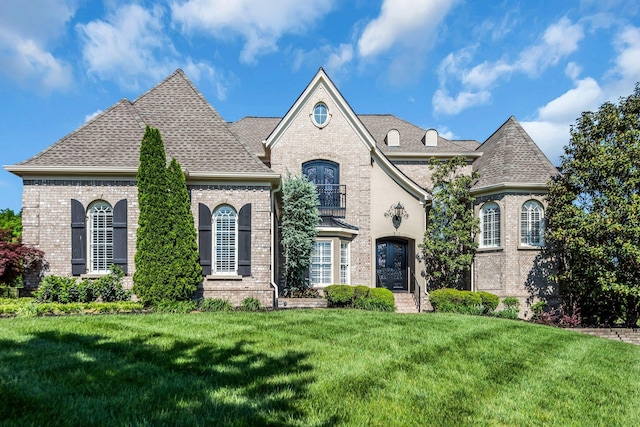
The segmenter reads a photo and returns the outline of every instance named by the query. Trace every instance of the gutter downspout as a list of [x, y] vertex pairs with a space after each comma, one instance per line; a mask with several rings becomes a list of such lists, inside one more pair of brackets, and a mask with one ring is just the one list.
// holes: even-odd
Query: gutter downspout
[[277, 188], [271, 190], [271, 286], [273, 286], [275, 290], [273, 304], [274, 308], [278, 308], [279, 287], [275, 282], [275, 262], [276, 264], [275, 255], [276, 252], [275, 247], [275, 230], [276, 226], [275, 199], [275, 194], [281, 191], [282, 187], [282, 180], [279, 180]]

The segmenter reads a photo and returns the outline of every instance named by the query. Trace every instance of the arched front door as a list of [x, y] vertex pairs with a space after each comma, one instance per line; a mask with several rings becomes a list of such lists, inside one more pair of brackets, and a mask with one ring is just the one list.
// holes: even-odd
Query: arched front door
[[377, 240], [376, 247], [376, 274], [378, 282], [377, 286], [381, 286], [394, 291], [408, 290], [408, 246], [407, 241], [391, 238]]

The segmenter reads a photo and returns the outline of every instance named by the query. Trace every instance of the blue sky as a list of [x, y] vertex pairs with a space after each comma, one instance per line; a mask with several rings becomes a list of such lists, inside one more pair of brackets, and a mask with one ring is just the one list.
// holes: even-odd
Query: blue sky
[[[315, 0], [160, 0], [156, 1], [76, 0], [1, 0], [0, 11], [0, 165], [12, 165], [33, 156], [122, 98], [135, 99], [176, 69], [181, 68], [225, 119], [232, 122], [244, 116], [283, 116], [322, 65], [357, 113], [389, 113], [426, 128], [434, 128], [448, 138], [485, 140], [513, 114], [555, 165], [563, 149], [569, 138], [569, 128], [582, 111], [597, 109], [603, 102], [629, 95], [640, 78], [640, 3], [636, 0], [530, 0], [489, 2], [476, 0]], [[22, 187], [20, 178], [0, 170], [0, 208], [20, 209]]]

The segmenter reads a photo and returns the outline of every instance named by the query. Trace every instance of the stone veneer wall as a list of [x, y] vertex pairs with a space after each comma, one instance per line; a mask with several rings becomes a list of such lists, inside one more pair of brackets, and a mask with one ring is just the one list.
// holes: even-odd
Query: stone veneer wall
[[502, 193], [477, 197], [474, 208], [475, 214], [479, 217], [482, 206], [488, 202], [496, 202], [501, 208], [501, 247], [485, 249], [479, 247], [475, 260], [473, 270], [474, 288], [478, 291], [487, 291], [498, 295], [501, 299], [508, 296], [518, 298], [520, 302], [521, 317], [527, 317], [531, 315], [530, 305], [542, 296], [556, 298], [557, 290], [553, 284], [548, 278], [549, 270], [540, 260], [541, 249], [536, 247], [529, 247], [520, 245], [520, 216], [522, 205], [529, 200], [539, 201], [546, 210], [546, 204], [543, 194], [535, 193]]
[[[303, 163], [311, 160], [322, 159], [334, 161], [340, 165], [340, 184], [346, 185], [346, 222], [359, 227], [359, 233], [350, 244], [351, 264], [350, 268], [351, 284], [376, 285], [371, 283], [372, 256], [372, 246], [370, 228], [370, 191], [371, 159], [369, 150], [356, 133], [322, 86], [320, 86], [301, 109], [286, 131], [271, 149], [271, 168], [285, 177], [288, 171], [295, 175], [301, 173]], [[330, 122], [323, 128], [317, 128], [312, 122], [310, 115], [316, 102], [325, 102], [331, 115]]]
[[[23, 242], [44, 251], [50, 266], [47, 275], [71, 276], [71, 198], [80, 201], [86, 209], [93, 201], [102, 200], [114, 206], [120, 199], [127, 199], [128, 245], [128, 273], [123, 280], [124, 287], [130, 289], [135, 268], [134, 264], [138, 215], [137, 189], [135, 180], [104, 180], [51, 179], [47, 180], [24, 180], [23, 201]], [[270, 210], [270, 186], [261, 185], [188, 185], [192, 200], [192, 209], [196, 226], [198, 222], [198, 203], [205, 203], [212, 211], [221, 204], [228, 204], [239, 210], [245, 203], [252, 203], [252, 255], [251, 276], [232, 280], [217, 280], [212, 276], [201, 285], [197, 294], [208, 297], [225, 297], [238, 305], [244, 296], [257, 296], [265, 306], [273, 306], [273, 290], [270, 286], [271, 243]], [[26, 288], [35, 289], [37, 283], [26, 283]]]

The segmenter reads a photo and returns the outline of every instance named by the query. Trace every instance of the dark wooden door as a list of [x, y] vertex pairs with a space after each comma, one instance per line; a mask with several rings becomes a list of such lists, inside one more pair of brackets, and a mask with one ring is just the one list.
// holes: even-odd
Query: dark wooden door
[[408, 250], [407, 243], [403, 241], [394, 239], [380, 239], [376, 245], [376, 272], [379, 283], [377, 284], [393, 291], [408, 290], [407, 264], [408, 258]]

